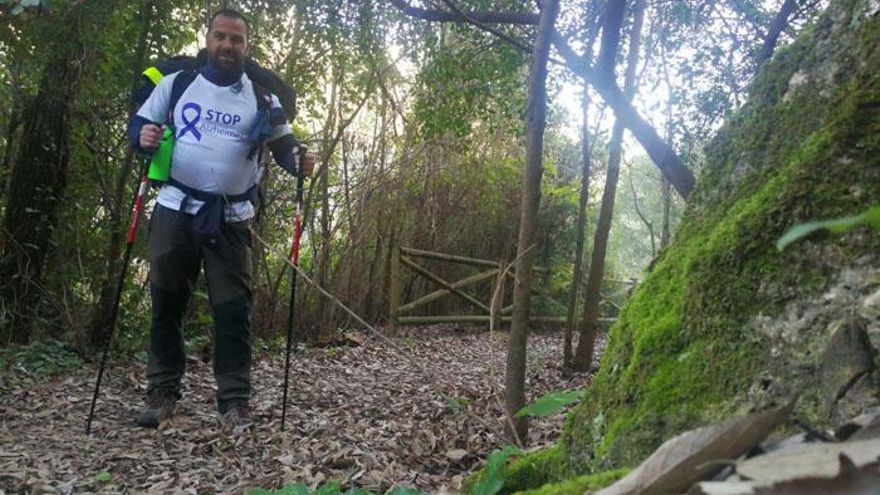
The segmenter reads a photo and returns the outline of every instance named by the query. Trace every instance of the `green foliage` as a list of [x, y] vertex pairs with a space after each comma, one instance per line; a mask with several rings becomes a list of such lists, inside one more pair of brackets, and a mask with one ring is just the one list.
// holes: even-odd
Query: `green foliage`
[[[661, 247], [661, 241], [663, 205], [661, 174], [649, 157], [642, 155], [622, 164], [615, 203], [612, 231], [609, 241], [605, 272], [614, 278], [639, 279], [645, 278], [646, 260], [654, 260]], [[670, 232], [674, 232], [684, 208], [684, 200], [672, 190], [670, 201]]]
[[521, 454], [520, 450], [514, 447], [506, 447], [503, 449], [493, 451], [488, 458], [486, 467], [480, 473], [479, 478], [469, 491], [470, 495], [494, 495], [500, 491], [505, 483], [504, 469], [507, 462], [513, 456]]
[[273, 490], [269, 490], [261, 488], [257, 488], [249, 491], [247, 495], [308, 495], [312, 493], [307, 486], [301, 483], [297, 483], [295, 484], [287, 484], [280, 488]]
[[[569, 467], [563, 446], [557, 444], [548, 448], [519, 455], [514, 459], [504, 464], [500, 472], [496, 477], [503, 480], [503, 485], [500, 490], [499, 494], [509, 494], [528, 489], [534, 489], [546, 484], [561, 481], [574, 474]], [[487, 467], [465, 479], [463, 488], [465, 492], [473, 493], [473, 488], [486, 474]]]
[[83, 361], [76, 353], [59, 340], [47, 340], [45, 341], [38, 341], [23, 346], [0, 349], [0, 369], [8, 369], [19, 372], [42, 375], [53, 375], [83, 366]]
[[570, 390], [572, 391], [552, 392], [544, 395], [518, 411], [515, 416], [520, 417], [528, 416], [541, 417], [552, 415], [568, 405], [580, 401], [583, 396], [583, 390]]
[[[273, 490], [258, 488], [249, 491], [247, 495], [373, 495], [372, 493], [362, 488], [356, 487], [352, 487], [343, 491], [341, 483], [337, 481], [332, 481], [321, 485], [312, 492], [307, 485], [300, 483], [287, 484], [280, 488]], [[388, 490], [384, 495], [425, 495], [423, 491], [407, 487], [395, 486]]]
[[797, 225], [791, 228], [777, 240], [776, 246], [779, 251], [782, 251], [790, 244], [808, 236], [813, 233], [819, 230], [827, 230], [833, 233], [843, 233], [861, 225], [867, 225], [872, 227], [877, 230], [880, 230], [880, 205], [877, 205], [860, 214], [821, 221], [809, 222]]
[[466, 139], [474, 127], [483, 126], [493, 129], [501, 126], [514, 125], [519, 132], [523, 128], [519, 116], [525, 103], [522, 76], [519, 70], [525, 63], [525, 58], [518, 50], [504, 45], [497, 45], [488, 50], [479, 34], [468, 29], [463, 33], [450, 34], [445, 42], [430, 51], [430, 59], [419, 74], [419, 87], [413, 113], [421, 128], [422, 137], [426, 139], [449, 137], [456, 139]]
[[588, 475], [577, 476], [557, 483], [549, 483], [539, 488], [530, 489], [516, 492], [516, 495], [582, 495], [589, 492], [601, 489], [612, 484], [627, 474], [630, 470], [624, 468]]
[[107, 471], [103, 471], [95, 476], [94, 480], [99, 483], [105, 483], [111, 481], [112, 477], [111, 473]]

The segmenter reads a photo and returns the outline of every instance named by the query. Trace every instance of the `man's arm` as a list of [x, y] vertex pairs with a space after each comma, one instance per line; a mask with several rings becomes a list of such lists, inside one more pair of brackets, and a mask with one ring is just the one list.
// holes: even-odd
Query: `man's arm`
[[130, 145], [135, 149], [142, 152], [152, 152], [158, 147], [163, 131], [159, 124], [165, 121], [167, 116], [171, 89], [176, 73], [162, 78], [141, 107], [129, 120], [127, 133]]
[[268, 142], [268, 147], [272, 154], [277, 164], [289, 173], [293, 175], [298, 175], [297, 166], [294, 151], [299, 145], [292, 134], [287, 134], [278, 138]]
[[297, 164], [297, 152], [301, 145], [290, 133], [267, 143], [277, 164], [289, 173], [296, 176], [301, 173], [307, 177], [311, 175], [314, 167], [314, 155], [310, 154], [306, 154], [303, 163]]
[[[267, 142], [267, 144], [276, 162], [285, 170], [289, 173], [296, 176], [301, 173], [307, 177], [311, 175], [314, 165], [314, 156], [308, 153], [302, 163], [298, 164], [296, 155], [301, 145], [293, 135], [291, 130], [286, 121], [282, 118], [280, 123], [276, 125], [272, 128], [272, 132]], [[281, 106], [276, 96], [272, 94], [272, 109], [277, 111], [281, 110]]]

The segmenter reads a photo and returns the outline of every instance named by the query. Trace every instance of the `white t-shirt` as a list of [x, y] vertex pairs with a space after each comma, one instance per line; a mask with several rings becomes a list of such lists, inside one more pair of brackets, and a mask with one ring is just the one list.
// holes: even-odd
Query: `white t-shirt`
[[[172, 157], [171, 177], [185, 185], [205, 192], [234, 195], [244, 193], [258, 182], [259, 176], [257, 157], [247, 158], [253, 144], [248, 138], [257, 116], [257, 102], [252, 83], [245, 73], [238, 82], [230, 86], [218, 86], [199, 74], [182, 94], [174, 109], [175, 145]], [[138, 115], [155, 123], [165, 123], [170, 101], [173, 82], [179, 72], [162, 78], [139, 110]], [[158, 204], [178, 211], [185, 195], [181, 190], [167, 184], [161, 188], [157, 200]], [[255, 214], [250, 201], [240, 201], [226, 206], [225, 217], [227, 221], [239, 221], [251, 218]], [[273, 127], [269, 141], [292, 133], [287, 123]], [[194, 215], [203, 203], [190, 197], [185, 212]], [[272, 94], [272, 107], [281, 107], [277, 98]]]

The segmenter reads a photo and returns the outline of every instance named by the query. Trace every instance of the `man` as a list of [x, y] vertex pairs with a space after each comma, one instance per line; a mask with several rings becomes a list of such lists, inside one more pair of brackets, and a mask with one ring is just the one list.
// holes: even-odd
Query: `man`
[[[251, 310], [252, 244], [248, 221], [255, 215], [250, 199], [260, 176], [253, 129], [263, 129], [262, 135], [277, 162], [289, 172], [310, 175], [314, 158], [308, 155], [298, 171], [295, 156], [296, 142], [284, 118], [269, 121], [267, 116], [280, 114], [277, 97], [267, 95], [261, 112], [260, 95], [242, 68], [249, 51], [247, 21], [238, 11], [221, 10], [212, 17], [206, 43], [208, 62], [196, 72], [183, 71], [163, 77], [130, 123], [129, 134], [132, 144], [147, 152], [157, 149], [166, 123], [173, 126], [175, 141], [170, 179], [160, 190], [150, 224], [149, 251], [152, 313], [150, 349], [147, 368], [148, 406], [135, 417], [138, 425], [151, 428], [173, 415], [185, 366], [185, 352], [181, 321], [200, 269], [204, 265], [214, 325], [214, 373], [217, 384], [217, 406], [223, 423], [237, 429], [250, 425]], [[173, 84], [178, 77], [189, 85]]]

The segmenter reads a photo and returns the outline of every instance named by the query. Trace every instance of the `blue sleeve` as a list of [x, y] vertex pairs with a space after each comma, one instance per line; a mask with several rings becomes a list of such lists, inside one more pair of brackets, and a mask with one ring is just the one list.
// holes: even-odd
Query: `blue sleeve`
[[128, 123], [128, 135], [129, 143], [133, 149], [142, 152], [144, 152], [139, 143], [140, 139], [140, 134], [142, 127], [146, 124], [153, 123], [149, 120], [137, 114], [133, 114]]
[[174, 81], [180, 72], [175, 72], [162, 78], [154, 88], [136, 113], [130, 118], [127, 133], [129, 142], [133, 149], [144, 152], [139, 143], [139, 139], [141, 128], [148, 123], [159, 123], [160, 126], [166, 119], [170, 103], [170, 95], [172, 91]]
[[272, 140], [267, 143], [269, 148], [272, 153], [275, 160], [283, 169], [294, 176], [298, 174], [296, 163], [296, 159], [294, 155], [294, 150], [300, 145], [291, 134], [286, 134], [276, 139]]

